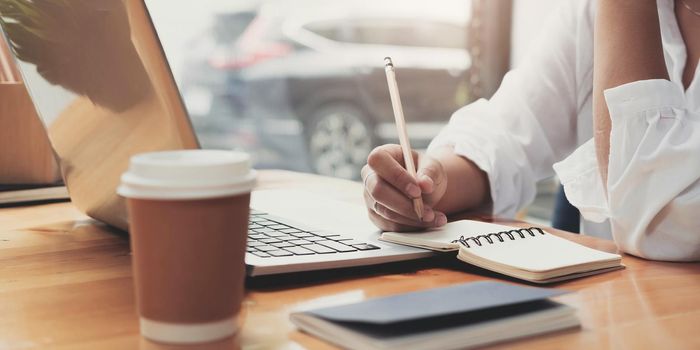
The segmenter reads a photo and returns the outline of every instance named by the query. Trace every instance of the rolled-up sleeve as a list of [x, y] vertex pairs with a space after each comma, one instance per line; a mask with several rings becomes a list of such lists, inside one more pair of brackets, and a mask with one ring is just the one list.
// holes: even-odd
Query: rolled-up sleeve
[[429, 146], [428, 152], [446, 145], [453, 146], [455, 153], [472, 161], [488, 175], [493, 214], [500, 216], [512, 216], [521, 208], [532, 201], [536, 193], [536, 181], [552, 176], [552, 164], [568, 155], [576, 146], [576, 114], [580, 107], [578, 70], [589, 71], [592, 63], [578, 61], [577, 50], [592, 46], [590, 10], [587, 2], [573, 2], [562, 2], [559, 8], [544, 27], [545, 34], [532, 48], [522, 64], [507, 74], [498, 90], [490, 100], [482, 99], [457, 111], [448, 124]]
[[631, 254], [655, 260], [684, 261], [700, 260], [700, 114], [687, 110], [684, 93], [679, 86], [667, 80], [646, 80], [627, 84], [604, 91], [611, 119], [610, 151], [607, 190], [607, 198], [598, 170], [592, 140], [583, 145], [569, 157], [554, 166], [564, 186], [567, 197], [582, 213], [587, 219], [597, 221], [606, 218], [610, 219], [613, 237], [620, 249]]

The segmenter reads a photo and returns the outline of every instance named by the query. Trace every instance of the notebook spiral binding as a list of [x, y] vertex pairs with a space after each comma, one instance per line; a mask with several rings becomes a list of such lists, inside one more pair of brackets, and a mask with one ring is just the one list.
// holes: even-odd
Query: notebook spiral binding
[[451, 242], [454, 243], [459, 243], [469, 248], [471, 248], [469, 241], [481, 247], [484, 243], [480, 239], [485, 239], [489, 244], [493, 244], [496, 241], [492, 238], [497, 238], [500, 243], [505, 241], [504, 235], [511, 240], [515, 240], [517, 234], [520, 238], [524, 238], [528, 235], [535, 237], [537, 233], [544, 235], [545, 233], [543, 230], [537, 227], [530, 227], [528, 228], [516, 229], [508, 231], [504, 231], [480, 235], [472, 237], [468, 237], [460, 236], [460, 238]]

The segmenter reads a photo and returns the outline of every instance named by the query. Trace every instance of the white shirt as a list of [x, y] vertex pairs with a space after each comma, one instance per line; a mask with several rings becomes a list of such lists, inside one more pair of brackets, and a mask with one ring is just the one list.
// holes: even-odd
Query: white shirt
[[651, 259], [678, 261], [700, 260], [700, 75], [697, 71], [688, 90], [683, 89], [682, 74], [686, 59], [686, 50], [675, 18], [673, 0], [657, 0], [665, 60], [671, 80], [652, 80], [635, 82], [604, 91], [612, 122], [607, 198], [598, 170], [592, 136], [593, 28], [595, 3], [591, 0], [566, 1], [545, 26], [544, 35], [532, 49], [523, 64], [506, 75], [499, 89], [490, 100], [481, 99], [457, 111], [446, 126], [430, 145], [428, 152], [445, 145], [454, 145], [455, 153], [469, 159], [488, 174], [494, 215], [511, 216], [534, 199], [537, 181], [554, 175], [553, 165], [564, 186], [567, 197], [589, 221], [610, 221], [600, 230], [585, 233], [615, 240], [620, 249], [628, 253]]

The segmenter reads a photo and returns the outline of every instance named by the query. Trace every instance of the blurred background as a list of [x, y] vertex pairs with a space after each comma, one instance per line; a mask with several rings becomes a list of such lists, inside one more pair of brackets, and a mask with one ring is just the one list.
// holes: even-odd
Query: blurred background
[[[394, 61], [411, 143], [416, 150], [424, 149], [457, 108], [479, 98], [491, 96], [508, 70], [518, 65], [541, 30], [542, 20], [557, 3], [553, 0], [441, 0], [426, 1], [370, 0], [247, 0], [230, 1], [210, 0], [189, 1], [145, 0], [202, 147], [244, 150], [252, 155], [257, 168], [288, 169], [356, 180], [370, 150], [379, 144], [398, 141], [383, 66], [383, 58], [390, 55]], [[536, 223], [550, 224], [557, 181], [553, 179], [540, 182], [537, 200], [520, 215]]]

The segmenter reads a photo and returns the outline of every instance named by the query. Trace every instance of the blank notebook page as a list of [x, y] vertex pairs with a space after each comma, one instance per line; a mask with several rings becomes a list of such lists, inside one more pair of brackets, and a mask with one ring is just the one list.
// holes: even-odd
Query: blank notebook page
[[494, 237], [494, 243], [490, 244], [482, 238], [482, 245], [470, 244], [470, 248], [463, 247], [462, 249], [492, 261], [530, 271], [545, 271], [557, 269], [567, 266], [572, 266], [601, 261], [617, 260], [621, 257], [617, 255], [595, 250], [547, 233], [543, 235], [538, 233], [534, 236], [526, 235], [524, 239], [517, 235], [513, 241], [504, 235], [503, 243]]

